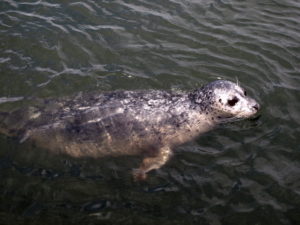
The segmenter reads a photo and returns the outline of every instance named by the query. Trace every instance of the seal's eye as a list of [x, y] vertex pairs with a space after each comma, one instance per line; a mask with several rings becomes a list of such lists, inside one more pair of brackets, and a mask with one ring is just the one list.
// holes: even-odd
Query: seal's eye
[[232, 107], [240, 100], [235, 96], [233, 99], [227, 101], [228, 105]]
[[244, 96], [247, 96], [247, 92], [245, 90], [244, 92]]

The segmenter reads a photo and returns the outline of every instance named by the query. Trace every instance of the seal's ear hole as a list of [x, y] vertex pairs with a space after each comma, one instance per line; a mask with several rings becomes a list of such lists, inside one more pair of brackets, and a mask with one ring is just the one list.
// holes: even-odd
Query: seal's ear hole
[[222, 101], [223, 100], [219, 99], [219, 102], [222, 103]]
[[240, 100], [235, 96], [233, 99], [227, 101], [227, 104], [232, 107], [233, 106]]

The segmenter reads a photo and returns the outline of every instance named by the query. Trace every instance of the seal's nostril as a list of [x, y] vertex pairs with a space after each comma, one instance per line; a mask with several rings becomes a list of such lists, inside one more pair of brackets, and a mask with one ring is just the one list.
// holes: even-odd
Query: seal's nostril
[[259, 106], [260, 105], [256, 104], [252, 107], [257, 111], [259, 110]]

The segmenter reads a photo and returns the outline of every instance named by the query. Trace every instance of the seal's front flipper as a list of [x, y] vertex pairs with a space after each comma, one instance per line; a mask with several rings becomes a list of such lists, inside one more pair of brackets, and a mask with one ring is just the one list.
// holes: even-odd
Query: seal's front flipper
[[133, 172], [134, 180], [145, 180], [147, 177], [146, 173], [154, 169], [158, 169], [166, 163], [172, 154], [172, 150], [168, 147], [166, 146], [160, 149], [159, 148], [159, 152], [157, 156], [153, 157], [144, 158], [144, 159], [141, 165], [138, 169], [134, 169]]

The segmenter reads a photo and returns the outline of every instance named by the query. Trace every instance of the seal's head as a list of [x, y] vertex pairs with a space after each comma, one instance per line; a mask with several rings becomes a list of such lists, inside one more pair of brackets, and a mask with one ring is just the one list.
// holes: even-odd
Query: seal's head
[[246, 91], [238, 85], [232, 82], [224, 80], [218, 80], [208, 84], [192, 93], [191, 95], [195, 103], [199, 105], [204, 111], [209, 112], [210, 115], [214, 115], [214, 119], [224, 122], [231, 120], [247, 118], [254, 116], [258, 111], [260, 107], [258, 103], [253, 99], [247, 96]]

